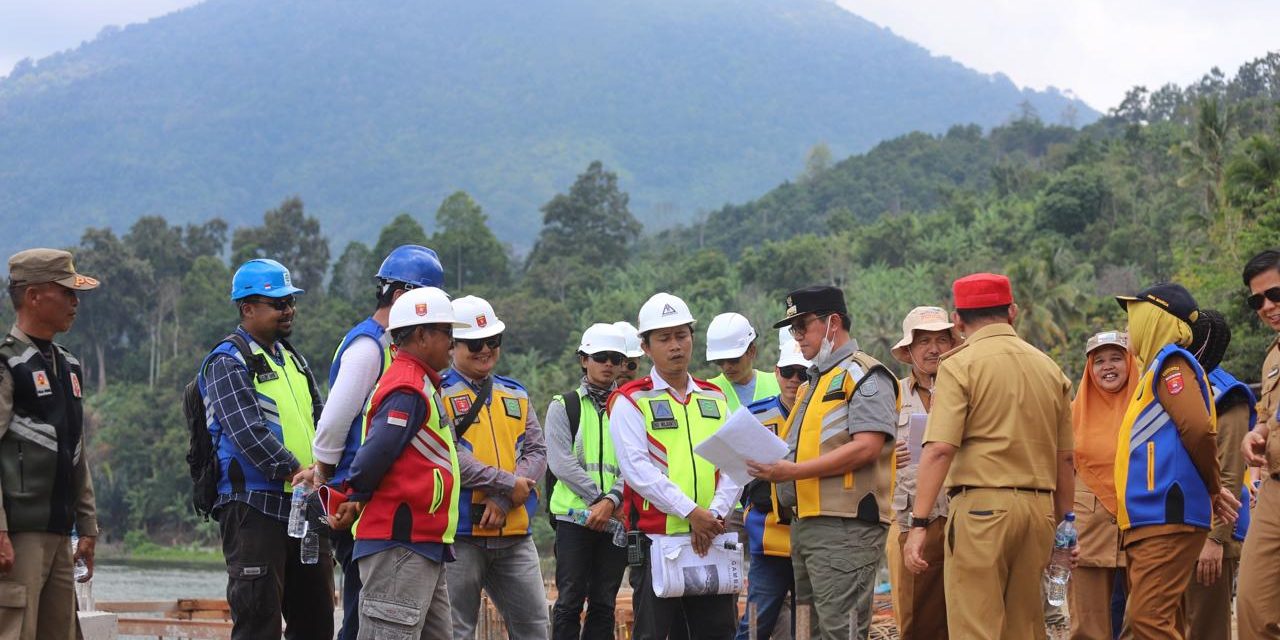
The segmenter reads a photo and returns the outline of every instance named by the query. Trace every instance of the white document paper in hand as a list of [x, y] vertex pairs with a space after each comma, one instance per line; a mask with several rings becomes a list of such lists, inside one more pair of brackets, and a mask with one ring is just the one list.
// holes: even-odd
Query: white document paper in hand
[[747, 470], [747, 460], [771, 464], [786, 456], [789, 450], [787, 444], [764, 425], [744, 406], [730, 414], [718, 431], [695, 447], [694, 452], [713, 464], [740, 486], [744, 486], [752, 479]]

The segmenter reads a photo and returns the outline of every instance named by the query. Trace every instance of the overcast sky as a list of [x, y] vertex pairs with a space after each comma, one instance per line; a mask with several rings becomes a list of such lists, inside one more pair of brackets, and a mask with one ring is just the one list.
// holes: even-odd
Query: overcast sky
[[[1187, 85], [1216, 64], [1230, 75], [1243, 62], [1280, 48], [1280, 2], [1273, 0], [1109, 0], [837, 0], [842, 6], [939, 54], [986, 73], [1003, 72], [1019, 85], [1041, 89], [1050, 85], [1071, 90], [1100, 111], [1117, 105], [1127, 89], [1141, 83], [1153, 89], [1169, 81]], [[137, 23], [197, 3], [193, 0], [0, 0], [0, 74], [7, 74], [16, 62], [28, 56], [37, 59], [92, 39], [104, 25]]]

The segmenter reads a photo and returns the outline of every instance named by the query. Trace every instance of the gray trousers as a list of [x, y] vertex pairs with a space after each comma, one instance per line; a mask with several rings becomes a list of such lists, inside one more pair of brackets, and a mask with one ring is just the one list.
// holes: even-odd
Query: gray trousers
[[850, 614], [856, 615], [857, 638], [868, 638], [872, 614], [873, 595], [880, 560], [884, 552], [888, 529], [884, 524], [872, 524], [852, 518], [817, 516], [792, 520], [791, 533], [796, 604], [812, 604], [810, 623], [811, 637], [827, 640], [847, 640], [850, 636]]
[[490, 596], [504, 620], [510, 640], [546, 640], [549, 628], [548, 602], [540, 568], [539, 557], [531, 536], [523, 536], [516, 544], [502, 548], [486, 548], [460, 537], [454, 545], [456, 561], [447, 566], [449, 598], [452, 604], [453, 636], [454, 640], [470, 640], [474, 638], [479, 614], [481, 588]]
[[392, 548], [357, 560], [361, 582], [358, 640], [380, 640], [389, 638], [408, 640], [450, 640], [452, 625], [449, 594], [447, 589], [444, 565], [404, 548]]

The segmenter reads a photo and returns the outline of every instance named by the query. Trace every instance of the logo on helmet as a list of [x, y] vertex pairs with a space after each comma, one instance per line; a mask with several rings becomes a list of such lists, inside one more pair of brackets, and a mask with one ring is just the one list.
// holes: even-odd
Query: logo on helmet
[[661, 314], [662, 317], [676, 315], [677, 311], [669, 304], [665, 304]]
[[478, 328], [485, 328], [487, 325], [487, 319], [486, 315], [482, 314], [475, 317], [475, 321]]
[[423, 316], [427, 315], [428, 311], [428, 305], [425, 303], [416, 303], [415, 306], [415, 312], [417, 316]]

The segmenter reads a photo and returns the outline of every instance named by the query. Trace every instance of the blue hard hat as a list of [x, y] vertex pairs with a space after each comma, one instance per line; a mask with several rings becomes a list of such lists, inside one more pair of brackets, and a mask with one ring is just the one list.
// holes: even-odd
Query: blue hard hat
[[444, 275], [442, 266], [437, 255], [432, 249], [418, 245], [409, 244], [400, 246], [391, 251], [382, 263], [376, 275], [380, 280], [405, 283], [417, 287], [431, 287], [442, 288]]
[[293, 286], [289, 270], [277, 261], [269, 259], [254, 259], [246, 262], [238, 268], [233, 277], [232, 285], [231, 300], [235, 301], [254, 295], [275, 298], [304, 293], [304, 290]]

